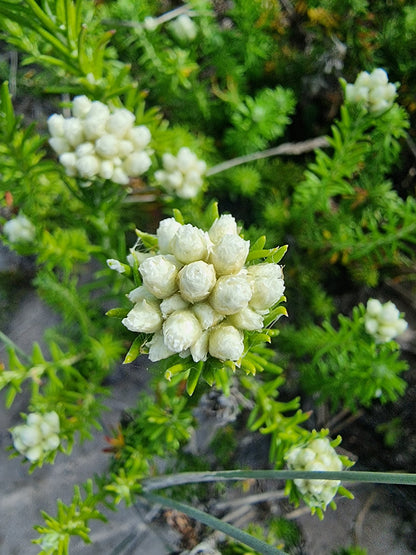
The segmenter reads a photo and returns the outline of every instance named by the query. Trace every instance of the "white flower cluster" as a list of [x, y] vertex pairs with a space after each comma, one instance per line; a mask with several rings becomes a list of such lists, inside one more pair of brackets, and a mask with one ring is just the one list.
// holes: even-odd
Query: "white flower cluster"
[[33, 242], [35, 235], [35, 228], [28, 218], [22, 214], [19, 214], [18, 216], [6, 222], [3, 227], [3, 232], [9, 241], [14, 244], [21, 243], [28, 243]]
[[381, 113], [391, 107], [396, 96], [396, 86], [392, 83], [388, 83], [388, 76], [384, 69], [378, 68], [369, 73], [365, 71], [359, 73], [354, 84], [346, 84], [346, 101], [351, 103], [362, 104], [370, 113]]
[[188, 199], [195, 197], [201, 188], [203, 183], [202, 177], [206, 169], [206, 163], [198, 158], [188, 147], [182, 147], [179, 151], [176, 157], [169, 153], [165, 153], [162, 158], [163, 166], [164, 170], [159, 170], [155, 172], [155, 178], [168, 192], [173, 193], [182, 198]]
[[[327, 438], [315, 438], [306, 445], [290, 449], [286, 456], [287, 463], [289, 470], [320, 471], [341, 471], [343, 466], [339, 457]], [[340, 485], [340, 481], [336, 480], [327, 480], [315, 479], [311, 480], [301, 479], [295, 479], [294, 482], [299, 491], [302, 495], [305, 502], [311, 507], [317, 507], [325, 509], [335, 496]]]
[[393, 302], [389, 301], [383, 304], [377, 299], [369, 299], [367, 303], [366, 312], [364, 318], [365, 328], [368, 333], [374, 337], [377, 343], [384, 343], [390, 341], [397, 336], [406, 330], [408, 324], [401, 316], [399, 311]]
[[151, 139], [151, 133], [145, 125], [134, 126], [135, 118], [134, 114], [125, 108], [117, 109], [111, 112], [107, 105], [99, 101], [92, 101], [85, 96], [77, 96], [73, 98], [72, 109], [72, 117], [65, 118], [60, 114], [53, 114], [48, 119], [48, 127], [51, 137], [48, 142], [59, 156], [59, 161], [65, 168], [68, 175], [77, 176], [88, 180], [98, 176], [103, 179], [107, 179], [122, 185], [129, 184], [129, 177], [138, 177], [147, 171], [151, 165], [150, 155], [151, 151], [147, 148]]
[[183, 225], [172, 218], [162, 220], [157, 230], [159, 250], [156, 254], [141, 258], [139, 268], [143, 283], [127, 295], [135, 305], [122, 322], [130, 331], [153, 334], [149, 344], [149, 359], [154, 362], [168, 357], [176, 353], [183, 357], [191, 355], [195, 362], [207, 360], [208, 355], [221, 360], [238, 361], [244, 352], [244, 330], [260, 330], [263, 326], [263, 319], [273, 305], [278, 302], [285, 289], [281, 266], [274, 263], [263, 263], [245, 267], [250, 244], [238, 235], [236, 220], [230, 215], [224, 215], [216, 219], [207, 233], [189, 224]]
[[13, 441], [15, 448], [29, 460], [33, 462], [41, 459], [45, 453], [57, 449], [60, 443], [59, 433], [60, 429], [60, 424], [58, 414], [54, 411], [41, 415], [36, 413], [32, 413], [28, 415], [26, 423], [15, 427], [11, 430]]

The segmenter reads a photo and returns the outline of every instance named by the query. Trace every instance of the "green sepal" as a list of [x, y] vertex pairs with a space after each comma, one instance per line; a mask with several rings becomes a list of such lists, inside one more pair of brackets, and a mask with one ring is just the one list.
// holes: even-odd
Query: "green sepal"
[[128, 364], [134, 361], [142, 352], [142, 346], [146, 343], [147, 339], [147, 334], [139, 334], [135, 339], [132, 344], [124, 359], [123, 364]]
[[207, 227], [211, 227], [214, 222], [218, 219], [219, 219], [218, 202], [216, 201], [212, 201], [208, 207], [205, 213], [207, 220]]
[[194, 367], [190, 368], [189, 376], [186, 383], [186, 390], [189, 395], [192, 396], [194, 392], [200, 377], [203, 369], [204, 364], [202, 361], [198, 363], [196, 367]]
[[149, 249], [154, 250], [158, 248], [158, 240], [156, 236], [155, 235], [140, 231], [140, 230], [136, 229], [135, 231], [137, 236], [140, 238], [144, 246]]
[[173, 216], [176, 221], [182, 225], [186, 224], [185, 223], [184, 217], [179, 209], [174, 208], [173, 211]]
[[114, 308], [109, 310], [105, 313], [106, 316], [116, 318], [125, 318], [130, 310], [127, 308]]

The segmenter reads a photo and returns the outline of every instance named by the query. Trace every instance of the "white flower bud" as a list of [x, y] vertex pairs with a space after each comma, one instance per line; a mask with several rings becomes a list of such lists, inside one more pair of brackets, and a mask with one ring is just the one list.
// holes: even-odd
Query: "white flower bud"
[[93, 155], [88, 155], [80, 158], [77, 161], [76, 167], [80, 176], [87, 179], [94, 177], [98, 172], [100, 168], [100, 164], [98, 158]]
[[170, 243], [171, 243], [173, 237], [178, 230], [182, 225], [173, 218], [168, 218], [161, 221], [156, 232], [158, 240], [158, 244], [160, 253], [164, 254], [171, 253]]
[[84, 142], [80, 144], [75, 148], [75, 153], [78, 158], [89, 155], [95, 155], [95, 151], [94, 144], [90, 142]]
[[127, 132], [126, 138], [131, 141], [134, 145], [136, 149], [141, 150], [145, 148], [149, 144], [151, 140], [151, 134], [149, 129], [145, 125], [141, 125], [132, 128]]
[[28, 415], [26, 424], [14, 427], [11, 431], [15, 448], [29, 460], [35, 462], [41, 459], [46, 452], [54, 450], [59, 446], [60, 440], [59, 435], [60, 427], [59, 418], [56, 412], [52, 411], [43, 415], [32, 413]]
[[143, 174], [150, 168], [151, 164], [151, 160], [149, 156], [146, 152], [142, 151], [140, 152], [134, 152], [128, 155], [125, 161], [124, 160], [123, 168], [127, 175], [133, 177], [137, 177]]
[[118, 167], [115, 167], [111, 178], [113, 182], [122, 185], [127, 185], [129, 182], [129, 176], [124, 172], [122, 168]]
[[376, 68], [378, 69], [374, 69], [370, 75], [372, 88], [373, 87], [387, 85], [388, 81], [388, 76], [385, 70], [381, 68]]
[[102, 179], [111, 180], [113, 176], [114, 172], [114, 165], [112, 161], [110, 160], [103, 160], [100, 164], [100, 166], [98, 174]]
[[150, 302], [157, 302], [157, 298], [153, 296], [146, 287], [142, 285], [134, 289], [127, 294], [127, 297], [132, 303], [136, 303], [142, 300], [147, 300]]
[[52, 412], [46, 413], [43, 416], [43, 424], [47, 424], [52, 433], [59, 433], [60, 429], [60, 423], [58, 414], [54, 411], [50, 411]]
[[247, 307], [234, 314], [229, 316], [227, 321], [239, 329], [244, 330], [261, 330], [263, 327], [263, 316], [250, 308], [251, 307]]
[[178, 274], [178, 270], [177, 266], [169, 255], [158, 255], [148, 258], [143, 261], [139, 268], [139, 271], [143, 279], [143, 283], [154, 296], [160, 299], [163, 299], [172, 295], [178, 290], [177, 278]]
[[199, 260], [206, 260], [208, 256], [209, 240], [207, 234], [200, 229], [189, 224], [180, 226], [171, 241], [171, 249], [174, 256], [182, 263], [187, 264]]
[[179, 293], [175, 293], [175, 294], [169, 297], [162, 300], [160, 307], [162, 314], [163, 318], [165, 319], [171, 314], [176, 311], [180, 310], [184, 310], [188, 308], [189, 303], [185, 301]]
[[249, 252], [250, 242], [243, 239], [238, 235], [234, 234], [229, 234], [224, 236], [213, 246], [210, 258], [211, 263], [214, 265], [217, 275], [235, 274], [239, 272], [243, 267]]
[[164, 344], [171, 350], [177, 353], [184, 351], [191, 347], [199, 338], [202, 332], [201, 326], [193, 313], [188, 310], [184, 310], [180, 311], [177, 311], [170, 315], [165, 321], [163, 325]]
[[[338, 471], [342, 470], [342, 463], [336, 452], [327, 438], [317, 438], [312, 440], [305, 446], [292, 448], [286, 455], [286, 459], [289, 469], [294, 470], [317, 471]], [[323, 509], [328, 505], [336, 494], [340, 483], [338, 480], [317, 480], [295, 479], [294, 482], [305, 501], [311, 507], [319, 507]]]
[[277, 264], [265, 263], [260, 264], [248, 267], [247, 271], [248, 277], [253, 293], [250, 302], [250, 307], [258, 311], [268, 311], [282, 296], [285, 289], [282, 268]]
[[176, 353], [169, 349], [165, 344], [163, 334], [162, 332], [155, 332], [150, 342], [146, 343], [149, 348], [149, 352], [148, 354], [150, 362], [156, 362], [167, 358]]
[[72, 105], [72, 112], [75, 117], [79, 118], [83, 118], [87, 115], [91, 108], [91, 104], [92, 104], [91, 100], [84, 95], [80, 95], [73, 98]]
[[51, 451], [57, 449], [60, 443], [60, 439], [58, 434], [53, 433], [47, 437], [43, 440], [41, 445], [43, 450], [46, 451]]
[[192, 310], [198, 319], [203, 330], [206, 330], [216, 325], [222, 321], [226, 317], [222, 314], [216, 312], [208, 302], [204, 303], [197, 303], [193, 305]]
[[107, 259], [106, 262], [109, 268], [121, 274], [124, 273], [125, 273], [125, 266], [119, 261], [115, 259]]
[[78, 160], [77, 155], [73, 152], [63, 152], [59, 157], [59, 161], [64, 167], [67, 175], [72, 176], [76, 176], [78, 172], [77, 166]]
[[183, 298], [192, 303], [202, 301], [208, 297], [216, 282], [216, 276], [213, 264], [208, 264], [201, 260], [199, 260], [184, 266], [179, 273], [179, 289]]
[[125, 136], [127, 132], [131, 129], [134, 123], [135, 119], [135, 115], [131, 112], [124, 108], [115, 110], [109, 117], [106, 124], [106, 128], [109, 133], [121, 138]]
[[194, 362], [206, 361], [208, 354], [208, 348], [209, 334], [207, 331], [203, 331], [199, 338], [197, 340], [190, 348], [190, 353]]
[[213, 243], [216, 244], [226, 235], [237, 235], [237, 225], [235, 220], [233, 216], [229, 214], [225, 214], [217, 218], [211, 226], [208, 232], [210, 238]]
[[221, 314], [228, 315], [234, 314], [245, 308], [248, 304], [252, 296], [252, 291], [246, 276], [242, 272], [241, 274], [226, 276], [222, 276], [218, 279], [209, 299], [210, 304], [215, 310]]
[[408, 325], [406, 321], [402, 318], [398, 309], [390, 300], [384, 304], [382, 304], [376, 299], [368, 299], [366, 311], [364, 318], [364, 323], [366, 331], [375, 338], [376, 343], [384, 343], [392, 340], [406, 329]]
[[229, 360], [232, 361], [238, 361], [244, 353], [244, 337], [242, 332], [233, 326], [223, 323], [212, 329], [209, 335], [209, 342], [208, 347], [210, 355], [223, 361]]
[[65, 118], [60, 114], [52, 114], [47, 121], [48, 131], [52, 137], [64, 137], [64, 124]]
[[181, 43], [192, 42], [196, 37], [198, 30], [197, 26], [187, 14], [182, 14], [169, 23], [169, 28], [175, 38]]
[[143, 22], [143, 26], [146, 30], [151, 32], [152, 31], [156, 30], [159, 25], [157, 18], [156, 18], [149, 16], [145, 18]]
[[106, 124], [110, 114], [109, 107], [99, 101], [94, 101], [91, 103], [91, 107], [84, 120], [84, 134], [88, 140], [95, 140], [106, 133]]
[[175, 156], [170, 153], [163, 153], [162, 158], [163, 166], [166, 171], [170, 173], [178, 169], [177, 164], [177, 160]]
[[64, 137], [72, 147], [75, 147], [84, 141], [84, 137], [83, 124], [78, 118], [72, 117], [71, 118], [65, 119], [63, 124], [64, 132]]
[[3, 232], [7, 238], [12, 244], [19, 243], [29, 243], [34, 241], [35, 235], [35, 228], [28, 218], [22, 214], [20, 214], [13, 219], [6, 222], [3, 227]]
[[66, 138], [60, 137], [53, 137], [48, 140], [48, 141], [53, 150], [59, 155], [67, 152], [71, 150], [71, 148]]
[[119, 140], [117, 136], [110, 134], [105, 134], [98, 138], [95, 142], [95, 148], [97, 153], [104, 158], [108, 158], [110, 159], [118, 155], [119, 151]]
[[132, 153], [134, 150], [134, 146], [132, 142], [128, 140], [119, 140], [118, 146], [118, 150], [119, 154], [121, 157], [125, 157]]
[[153, 333], [160, 330], [162, 326], [162, 316], [157, 303], [147, 301], [145, 298], [135, 304], [132, 310], [128, 313], [127, 317], [122, 320], [122, 324], [131, 331], [145, 333]]

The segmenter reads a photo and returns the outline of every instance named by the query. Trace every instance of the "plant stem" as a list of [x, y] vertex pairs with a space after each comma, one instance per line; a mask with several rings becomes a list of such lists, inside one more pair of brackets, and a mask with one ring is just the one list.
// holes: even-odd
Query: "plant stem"
[[252, 479], [278, 479], [282, 480], [297, 479], [312, 479], [341, 480], [351, 482], [362, 482], [409, 485], [416, 485], [416, 474], [387, 472], [349, 471], [303, 471], [281, 470], [232, 470], [228, 471], [200, 472], [187, 472], [150, 478], [143, 480], [142, 485], [145, 493], [155, 490], [184, 484], [228, 480], [234, 481]]
[[259, 552], [263, 555], [286, 555], [286, 553], [274, 547], [227, 523], [209, 514], [186, 504], [161, 496], [149, 493], [146, 493], [142, 496], [148, 501], [154, 502], [179, 511], [194, 519], [223, 533], [234, 538], [238, 541]]
[[208, 177], [242, 164], [260, 159], [284, 154], [293, 155], [298, 155], [320, 148], [324, 148], [330, 146], [325, 136], [322, 136], [300, 142], [294, 143], [284, 143], [276, 147], [235, 158], [221, 163], [208, 169], [205, 174]]

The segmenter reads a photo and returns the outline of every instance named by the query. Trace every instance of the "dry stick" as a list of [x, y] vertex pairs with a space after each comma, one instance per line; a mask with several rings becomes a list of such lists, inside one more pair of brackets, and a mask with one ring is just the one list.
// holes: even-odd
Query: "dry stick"
[[322, 136], [300, 142], [294, 143], [284, 143], [276, 147], [232, 159], [221, 163], [208, 169], [205, 174], [208, 177], [242, 164], [260, 159], [266, 158], [279, 155], [300, 155], [304, 153], [312, 151], [319, 148], [325, 148], [330, 146], [326, 137]]
[[353, 540], [356, 545], [359, 545], [363, 530], [364, 520], [373, 503], [376, 497], [377, 493], [376, 489], [370, 493], [363, 507], [357, 516], [356, 519], [355, 525], [353, 529]]
[[358, 411], [347, 418], [332, 429], [331, 431], [333, 434], [337, 433], [341, 430], [355, 421], [359, 418], [364, 414], [364, 410], [360, 409]]

